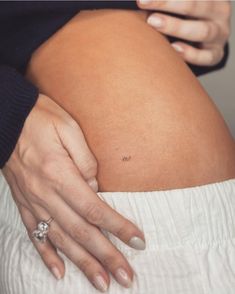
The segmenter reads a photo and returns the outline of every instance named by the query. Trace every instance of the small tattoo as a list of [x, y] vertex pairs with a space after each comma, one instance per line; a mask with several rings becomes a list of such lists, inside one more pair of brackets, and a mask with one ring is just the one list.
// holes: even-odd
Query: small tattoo
[[131, 156], [123, 156], [122, 159], [122, 161], [129, 161], [131, 158]]

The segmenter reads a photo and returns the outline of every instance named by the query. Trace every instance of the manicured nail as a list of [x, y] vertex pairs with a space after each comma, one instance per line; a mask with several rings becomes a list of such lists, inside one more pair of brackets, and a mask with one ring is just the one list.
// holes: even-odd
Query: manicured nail
[[117, 281], [123, 286], [127, 288], [129, 288], [131, 286], [132, 282], [126, 271], [122, 268], [121, 267], [119, 268], [118, 269], [115, 274]]
[[154, 27], [159, 28], [163, 26], [163, 19], [159, 17], [155, 16], [151, 16], [147, 19], [147, 23]]
[[149, 4], [154, 0], [138, 0], [140, 4], [144, 5]]
[[51, 270], [56, 279], [59, 280], [63, 277], [62, 276], [58, 268], [56, 267], [52, 267]]
[[106, 292], [108, 288], [108, 285], [105, 280], [102, 276], [102, 275], [99, 274], [95, 276], [94, 281], [95, 287], [102, 292]]
[[90, 187], [91, 187], [94, 192], [98, 192], [98, 184], [96, 178], [92, 178], [87, 181], [87, 182]]
[[182, 53], [184, 51], [182, 47], [179, 45], [174, 43], [170, 45], [172, 45], [172, 46], [177, 52]]
[[128, 245], [135, 249], [140, 250], [144, 250], [146, 247], [146, 243], [140, 238], [136, 236], [133, 237], [129, 240]]

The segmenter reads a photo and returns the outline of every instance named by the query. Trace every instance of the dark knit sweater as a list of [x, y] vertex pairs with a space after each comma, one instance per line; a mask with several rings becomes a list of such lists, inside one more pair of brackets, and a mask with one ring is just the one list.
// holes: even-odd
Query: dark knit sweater
[[[25, 69], [31, 55], [36, 48], [47, 39], [82, 9], [116, 8], [131, 9], [139, 9], [135, 1], [118, 1], [110, 0], [108, 1], [0, 1], [0, 168], [2, 168], [11, 155], [23, 127], [24, 122], [36, 101], [39, 93], [37, 88], [24, 78]], [[228, 47], [226, 44], [224, 58], [218, 65], [211, 67], [204, 67], [190, 66], [194, 73], [198, 75], [214, 70], [222, 68], [226, 62], [228, 54]]]

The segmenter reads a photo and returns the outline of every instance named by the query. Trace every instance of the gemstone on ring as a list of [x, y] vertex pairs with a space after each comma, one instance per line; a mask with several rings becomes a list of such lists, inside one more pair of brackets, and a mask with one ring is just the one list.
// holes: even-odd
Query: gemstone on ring
[[44, 243], [45, 242], [47, 238], [47, 234], [45, 232], [38, 229], [37, 229], [33, 231], [32, 235], [35, 240], [41, 243]]
[[48, 222], [42, 221], [38, 223], [38, 230], [43, 231], [41, 232], [47, 233], [49, 229], [49, 224], [47, 223]]
[[37, 225], [37, 227], [32, 233], [32, 237], [37, 241], [41, 243], [44, 243], [47, 239], [47, 234], [49, 230], [49, 226], [50, 224], [53, 220], [52, 216], [49, 220], [45, 221], [44, 220], [39, 222]]

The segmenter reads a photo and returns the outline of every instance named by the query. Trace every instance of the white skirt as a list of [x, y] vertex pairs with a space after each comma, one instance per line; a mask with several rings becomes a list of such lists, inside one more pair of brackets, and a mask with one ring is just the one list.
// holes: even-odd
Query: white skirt
[[[108, 293], [113, 294], [216, 294], [235, 294], [235, 179], [226, 181], [197, 187], [164, 191], [142, 192], [99, 192], [98, 195], [112, 207], [135, 223], [144, 231], [146, 239], [146, 249], [142, 251], [132, 249], [110, 233], [105, 234], [126, 257], [135, 273], [132, 287], [128, 289], [121, 287], [112, 276]], [[2, 175], [0, 173], [0, 294], [96, 294], [100, 292], [93, 287], [82, 272], [68, 259], [60, 251], [59, 254], [65, 259], [66, 271], [65, 277], [59, 281], [54, 278], [44, 265], [36, 250], [29, 239], [8, 186]]]

